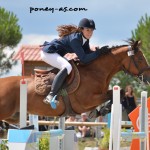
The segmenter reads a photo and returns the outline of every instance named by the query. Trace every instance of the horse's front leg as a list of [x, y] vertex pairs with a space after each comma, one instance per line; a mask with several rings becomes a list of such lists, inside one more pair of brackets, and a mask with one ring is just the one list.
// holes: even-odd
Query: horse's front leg
[[[105, 104], [101, 107], [99, 111], [96, 109], [92, 111], [91, 112], [89, 115], [90, 118], [96, 118], [100, 116], [104, 116], [109, 113], [111, 112], [111, 106], [113, 102], [113, 91], [112, 90], [108, 90], [105, 96], [104, 102]], [[121, 89], [120, 94], [120, 103], [122, 103], [122, 99], [124, 98], [125, 93], [123, 89]]]

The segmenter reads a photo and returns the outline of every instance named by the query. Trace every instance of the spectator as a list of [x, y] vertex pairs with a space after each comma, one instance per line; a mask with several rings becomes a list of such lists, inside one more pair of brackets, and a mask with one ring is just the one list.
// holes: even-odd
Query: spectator
[[[78, 129], [81, 134], [81, 137], [91, 137], [91, 132], [90, 127], [86, 126], [78, 126]], [[89, 122], [89, 120], [86, 113], [82, 113], [81, 115], [81, 119], [79, 119], [79, 122]]]
[[[74, 115], [69, 116], [66, 120], [66, 122], [76, 122], [77, 120], [76, 121], [76, 116]], [[75, 127], [73, 126], [67, 126], [66, 130], [75, 130]]]
[[[127, 85], [125, 89], [125, 96], [123, 100], [122, 104], [125, 109], [127, 113], [127, 115], [131, 113], [136, 107], [137, 106], [136, 102], [136, 98], [134, 93], [133, 88], [131, 85]], [[128, 119], [130, 122], [129, 116]]]
[[[44, 125], [39, 125], [39, 131], [47, 131], [48, 130], [48, 126]], [[38, 119], [41, 120], [45, 121], [47, 119], [43, 116], [38, 116]]]
[[0, 139], [4, 139], [7, 138], [7, 132], [9, 128], [9, 124], [3, 121], [0, 121]]

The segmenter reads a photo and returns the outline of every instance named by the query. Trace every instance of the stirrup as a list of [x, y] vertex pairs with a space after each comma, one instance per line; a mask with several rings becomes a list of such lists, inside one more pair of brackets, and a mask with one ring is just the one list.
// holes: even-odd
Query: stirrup
[[49, 99], [46, 98], [42, 101], [46, 104], [49, 104], [50, 103]]
[[42, 101], [46, 104], [50, 104], [50, 101], [53, 97], [50, 95], [49, 95]]
[[53, 109], [56, 109], [57, 105], [57, 100], [55, 100], [57, 96], [56, 94], [52, 99], [51, 101], [50, 99], [50, 104]]

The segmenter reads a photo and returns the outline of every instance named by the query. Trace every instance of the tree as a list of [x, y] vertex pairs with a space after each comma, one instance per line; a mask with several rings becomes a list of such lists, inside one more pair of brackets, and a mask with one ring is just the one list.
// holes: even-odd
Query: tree
[[[3, 8], [0, 7], [0, 75], [1, 75], [8, 72], [12, 67], [12, 65], [16, 64], [16, 62], [11, 59], [14, 52], [13, 48], [19, 43], [22, 37], [22, 33], [21, 32], [22, 30], [18, 24], [18, 19], [14, 13], [12, 12], [7, 11]], [[8, 52], [9, 50], [9, 57], [6, 52], [6, 47]]]
[[137, 27], [136, 29], [132, 31], [132, 38], [135, 40], [141, 40], [142, 42], [141, 48], [143, 51], [148, 60], [149, 64], [150, 62], [150, 15], [149, 17], [146, 13], [144, 17], [142, 16], [138, 23]]
[[[132, 31], [131, 30], [132, 35], [132, 39], [137, 40], [141, 40], [142, 42], [141, 48], [146, 57], [149, 63], [150, 61], [150, 18], [146, 13], [144, 17], [142, 16], [138, 23], [137, 28]], [[147, 92], [150, 93], [150, 87], [143, 84], [139, 84], [141, 83], [137, 82], [137, 80], [136, 78], [129, 76], [131, 75], [126, 75], [122, 72], [121, 72], [117, 74], [116, 74], [112, 80], [111, 82], [111, 86], [116, 85], [116, 84], [122, 87], [123, 88], [125, 88], [126, 85], [129, 84], [133, 85], [134, 89], [135, 89], [136, 95], [140, 96], [140, 92], [143, 90], [149, 91]]]
[[[149, 63], [150, 63], [150, 15], [149, 17], [146, 13], [144, 17], [142, 16], [138, 23], [137, 27], [136, 29], [132, 31], [132, 38], [135, 40], [141, 40], [142, 42], [141, 48], [145, 55]], [[145, 85], [145, 87], [143, 84], [143, 88], [150, 94], [150, 87]]]
[[144, 85], [146, 84], [141, 83], [141, 81], [137, 78], [130, 75], [126, 74], [122, 71], [122, 72], [117, 73], [113, 78], [111, 81], [110, 85], [113, 87], [114, 85], [118, 85], [119, 86], [123, 89], [125, 89], [126, 85], [130, 85], [131, 84], [134, 88], [134, 92], [136, 95], [136, 96], [140, 97], [141, 91], [146, 90], [146, 91], [148, 90], [147, 86]]

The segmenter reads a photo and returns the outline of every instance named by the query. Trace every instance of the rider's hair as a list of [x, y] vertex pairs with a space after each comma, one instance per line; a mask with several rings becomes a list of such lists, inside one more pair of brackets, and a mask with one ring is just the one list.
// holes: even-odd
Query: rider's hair
[[72, 33], [79, 32], [81, 32], [82, 29], [77, 27], [76, 25], [59, 25], [61, 26], [57, 26], [57, 29], [59, 37], [61, 38]]

